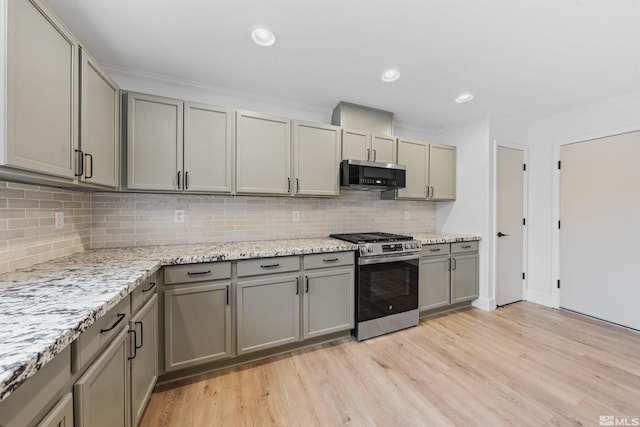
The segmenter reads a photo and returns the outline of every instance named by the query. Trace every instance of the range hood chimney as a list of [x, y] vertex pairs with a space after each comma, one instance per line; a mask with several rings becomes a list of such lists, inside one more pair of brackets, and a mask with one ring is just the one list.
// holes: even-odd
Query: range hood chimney
[[364, 131], [370, 132], [374, 134], [391, 136], [394, 135], [393, 120], [393, 113], [386, 111], [345, 102], [341, 101], [334, 109], [332, 115], [332, 124], [348, 129]]

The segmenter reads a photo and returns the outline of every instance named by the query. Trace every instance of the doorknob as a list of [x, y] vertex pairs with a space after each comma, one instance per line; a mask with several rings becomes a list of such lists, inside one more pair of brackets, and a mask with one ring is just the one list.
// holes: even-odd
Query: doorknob
[[507, 236], [509, 236], [509, 234], [505, 234], [501, 232], [498, 232], [497, 235], [499, 238]]

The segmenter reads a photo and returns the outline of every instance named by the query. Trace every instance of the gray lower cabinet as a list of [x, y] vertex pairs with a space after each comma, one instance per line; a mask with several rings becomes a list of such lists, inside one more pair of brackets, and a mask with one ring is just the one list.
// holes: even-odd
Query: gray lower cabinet
[[237, 285], [236, 310], [237, 320], [237, 354], [240, 355], [298, 341], [300, 337], [299, 321], [300, 317], [300, 294], [299, 278], [297, 274], [284, 274], [286, 275], [259, 276], [250, 280], [238, 280]]
[[305, 286], [303, 300], [303, 339], [354, 328], [354, 268], [351, 266], [346, 268], [326, 269], [305, 273]]
[[419, 307], [420, 311], [429, 310], [450, 305], [450, 292], [451, 288], [450, 273], [450, 258], [447, 256], [435, 256], [437, 257], [421, 258], [419, 268]]
[[73, 408], [73, 397], [71, 393], [67, 393], [45, 417], [36, 425], [39, 427], [74, 427]]
[[127, 329], [123, 327], [111, 344], [103, 351], [99, 357], [74, 384], [75, 427], [105, 427], [122, 426], [126, 427], [130, 425], [129, 375], [128, 362], [129, 354], [127, 345], [129, 334]]
[[452, 255], [451, 262], [451, 303], [454, 304], [460, 302], [474, 300], [478, 295], [478, 272], [479, 268], [478, 261], [478, 254], [477, 253]]
[[419, 312], [433, 312], [439, 309], [446, 309], [451, 305], [470, 301], [478, 297], [479, 274], [478, 251], [478, 242], [463, 242], [423, 245], [420, 263], [419, 280]]
[[129, 325], [129, 330], [134, 331], [130, 340], [133, 347], [130, 351], [131, 355], [130, 363], [131, 393], [131, 425], [135, 427], [141, 418], [149, 398], [157, 381], [158, 373], [158, 350], [157, 339], [158, 329], [157, 294], [153, 296], [132, 318]]
[[229, 298], [231, 282], [201, 282], [197, 284], [166, 289], [164, 293], [165, 321], [165, 371], [168, 372], [221, 359], [231, 356], [231, 308]]

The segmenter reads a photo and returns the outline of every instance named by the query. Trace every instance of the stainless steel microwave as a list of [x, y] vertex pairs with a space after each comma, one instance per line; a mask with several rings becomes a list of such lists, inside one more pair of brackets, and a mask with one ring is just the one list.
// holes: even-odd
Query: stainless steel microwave
[[371, 162], [356, 160], [343, 160], [341, 163], [341, 186], [351, 189], [375, 191], [382, 191], [405, 187], [406, 183], [406, 166], [388, 163]]

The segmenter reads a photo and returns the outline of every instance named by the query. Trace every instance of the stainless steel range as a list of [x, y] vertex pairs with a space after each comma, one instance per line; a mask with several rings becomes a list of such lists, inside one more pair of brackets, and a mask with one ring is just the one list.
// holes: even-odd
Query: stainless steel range
[[331, 237], [358, 244], [356, 268], [356, 326], [353, 334], [359, 341], [401, 329], [417, 325], [419, 320], [418, 301], [418, 274], [421, 243], [408, 236], [385, 233], [373, 232], [369, 233], [332, 234]]

